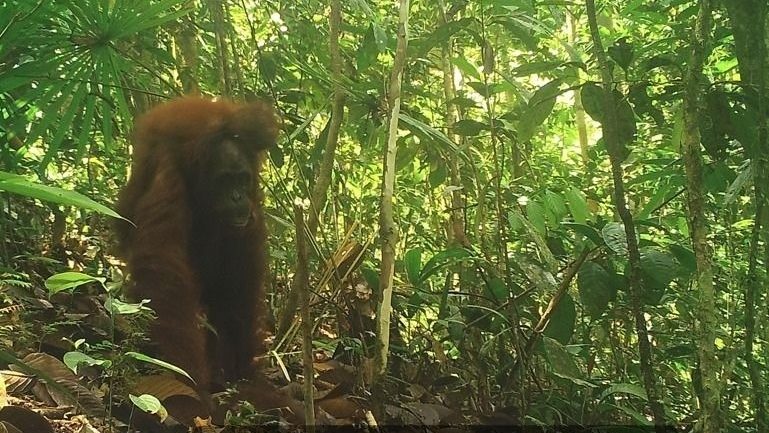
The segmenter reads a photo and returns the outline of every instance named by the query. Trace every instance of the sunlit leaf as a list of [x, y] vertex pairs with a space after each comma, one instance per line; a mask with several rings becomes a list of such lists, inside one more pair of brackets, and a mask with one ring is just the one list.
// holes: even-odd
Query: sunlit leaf
[[45, 280], [45, 285], [49, 292], [49, 293], [54, 294], [62, 291], [74, 289], [82, 285], [93, 282], [96, 282], [102, 285], [106, 282], [105, 278], [101, 277], [94, 277], [83, 273], [75, 272], [65, 272], [63, 273], [56, 274]]
[[98, 203], [79, 193], [37, 183], [28, 180], [24, 177], [4, 172], [0, 172], [0, 191], [5, 191], [58, 204], [74, 206], [83, 209], [95, 211], [110, 216], [123, 219], [119, 214], [107, 207]]
[[429, 259], [427, 263], [423, 267], [419, 279], [420, 282], [424, 281], [431, 276], [450, 264], [465, 260], [472, 257], [471, 251], [460, 247], [453, 247], [438, 253]]
[[137, 360], [155, 365], [166, 369], [186, 377], [187, 378], [194, 382], [194, 381], [190, 375], [182, 369], [170, 363], [151, 357], [147, 355], [135, 352], [130, 351], [125, 353], [126, 356], [133, 358]]
[[152, 414], [157, 414], [161, 422], [165, 420], [168, 415], [167, 411], [160, 401], [155, 397], [148, 394], [144, 394], [137, 396], [129, 393], [129, 398], [135, 406], [144, 412]]
[[536, 91], [529, 101], [527, 107], [520, 120], [518, 126], [518, 139], [522, 142], [529, 141], [533, 135], [537, 127], [545, 121], [552, 111], [555, 103], [555, 98], [560, 92], [559, 88], [562, 82], [559, 78], [546, 84]]
[[96, 359], [88, 355], [78, 351], [72, 351], [64, 354], [62, 360], [66, 366], [76, 374], [78, 373], [78, 368], [80, 365], [93, 366], [99, 366], [106, 369], [110, 367], [113, 363], [109, 360], [104, 360]]
[[407, 251], [403, 260], [408, 280], [411, 284], [416, 284], [419, 280], [421, 268], [422, 252], [422, 248], [417, 248]]
[[601, 231], [602, 238], [608, 247], [616, 254], [620, 256], [627, 256], [627, 238], [623, 224], [616, 222], [610, 222], [603, 227]]
[[576, 310], [573, 298], [567, 292], [561, 299], [559, 303], [556, 307], [544, 332], [545, 335], [565, 345], [570, 341], [575, 329], [576, 321]]
[[585, 224], [590, 217], [590, 213], [586, 199], [583, 192], [573, 187], [571, 187], [565, 191], [565, 197], [568, 203], [568, 207], [575, 222], [582, 224]]
[[610, 386], [601, 393], [599, 397], [600, 400], [603, 400], [612, 395], [617, 393], [628, 394], [639, 398], [644, 401], [648, 401], [647, 395], [644, 389], [640, 385], [627, 383], [618, 383]]

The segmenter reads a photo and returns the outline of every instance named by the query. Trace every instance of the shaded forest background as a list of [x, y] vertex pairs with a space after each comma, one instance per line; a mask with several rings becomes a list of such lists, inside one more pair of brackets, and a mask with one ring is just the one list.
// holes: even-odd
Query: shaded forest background
[[284, 122], [278, 147], [270, 151], [265, 174], [271, 261], [270, 305], [275, 337], [273, 362], [290, 371], [299, 371], [294, 210], [296, 199], [306, 203], [313, 338], [319, 369], [332, 358], [350, 368], [345, 397], [388, 401], [392, 418], [405, 406], [423, 411], [419, 423], [445, 420], [446, 412], [471, 422], [544, 424], [695, 424], [699, 431], [769, 431], [767, 408], [767, 297], [769, 278], [767, 91], [768, 8], [765, 0], [560, 1], [510, 0], [413, 2], [200, 0], [0, 1], [0, 285], [0, 361], [21, 366], [18, 359], [45, 351], [76, 370], [83, 388], [100, 390], [101, 401], [125, 400], [139, 363], [128, 353], [138, 341], [140, 308], [121, 302], [121, 265], [112, 257], [111, 206], [129, 173], [132, 119], [164, 99], [188, 93], [273, 101]]

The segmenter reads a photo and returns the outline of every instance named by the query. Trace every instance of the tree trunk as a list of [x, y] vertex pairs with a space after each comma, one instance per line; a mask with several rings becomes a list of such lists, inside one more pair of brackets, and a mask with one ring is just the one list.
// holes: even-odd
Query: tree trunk
[[[309, 216], [307, 222], [307, 231], [310, 238], [314, 240], [318, 227], [321, 213], [326, 201], [328, 189], [331, 183], [336, 150], [339, 138], [344, 113], [345, 91], [341, 84], [342, 78], [342, 59], [339, 45], [340, 31], [342, 20], [341, 0], [332, 0], [329, 21], [329, 48], [331, 60], [331, 77], [333, 84], [333, 97], [326, 144], [323, 153], [322, 160], [317, 173], [311, 196]], [[289, 328], [294, 319], [298, 299], [296, 287], [292, 286], [278, 327], [278, 335], [283, 335]]]
[[767, 139], [767, 127], [766, 86], [767, 52], [767, 5], [765, 0], [743, 0], [739, 2], [724, 2], [732, 25], [743, 93], [747, 94], [748, 106], [758, 112], [759, 125], [758, 142], [755, 147], [756, 153], [752, 155], [754, 174], [754, 195], [756, 205], [754, 223], [751, 235], [748, 260], [748, 269], [745, 281], [745, 326], [744, 357], [750, 378], [757, 431], [766, 431], [769, 427], [769, 417], [767, 413], [763, 366], [754, 358], [754, 349], [756, 329], [756, 301], [762, 286], [766, 284], [766, 279], [762, 281], [758, 271], [760, 247], [763, 232], [763, 241], [766, 245], [763, 259], [769, 269], [769, 238], [764, 229], [769, 213], [767, 205], [767, 187], [769, 183], [769, 143]]
[[585, 0], [594, 53], [600, 68], [603, 88], [603, 116], [601, 120], [604, 141], [609, 153], [613, 180], [614, 200], [618, 215], [624, 227], [627, 243], [629, 266], [628, 284], [639, 347], [641, 373], [654, 421], [655, 427], [658, 432], [664, 431], [665, 415], [652, 366], [652, 353], [643, 309], [640, 258], [640, 254], [633, 217], [627, 206], [624, 182], [624, 170], [622, 166], [623, 157], [618, 134], [618, 128], [613, 90], [613, 80], [598, 28], [594, 0]]
[[685, 89], [683, 103], [683, 133], [681, 143], [682, 156], [685, 167], [687, 182], [688, 223], [697, 264], [696, 284], [699, 291], [696, 333], [702, 390], [701, 413], [698, 421], [701, 431], [705, 433], [715, 433], [720, 431], [720, 388], [715, 342], [718, 317], [713, 282], [713, 273], [711, 261], [712, 249], [707, 239], [708, 233], [705, 211], [706, 193], [703, 187], [704, 183], [700, 136], [698, 124], [703, 87], [702, 68], [707, 51], [706, 47], [711, 25], [711, 0], [700, 0], [700, 8], [695, 26], [691, 55], [684, 82]]
[[221, 96], [230, 97], [232, 94], [232, 89], [230, 77], [229, 63], [229, 59], [226, 40], [227, 36], [226, 22], [225, 21], [222, 0], [208, 0], [207, 3], [210, 10], [211, 16], [213, 23], [217, 51], [218, 69]]
[[[181, 81], [184, 93], [188, 95], [200, 95], [200, 90], [198, 80], [198, 50], [196, 38], [197, 30], [193, 14], [188, 14], [180, 19], [179, 24], [174, 35], [177, 47], [179, 51], [177, 55], [177, 62], [179, 73], [179, 80]], [[190, 0], [185, 7], [190, 7], [190, 3], [194, 4], [194, 1]]]
[[386, 371], [389, 349], [390, 322], [392, 306], [393, 279], [395, 260], [395, 250], [398, 237], [398, 232], [394, 221], [393, 200], [395, 184], [395, 167], [397, 148], [398, 129], [401, 98], [401, 83], [403, 70], [406, 62], [407, 36], [407, 28], [409, 13], [409, 0], [399, 0], [399, 18], [397, 34], [397, 44], [392, 71], [390, 79], [388, 96], [389, 120], [388, 138], [384, 152], [384, 157], [380, 217], [380, 229], [382, 256], [380, 272], [379, 297], [379, 310], [376, 318], [377, 326], [378, 350], [375, 356], [374, 373], [375, 383], [380, 382]]

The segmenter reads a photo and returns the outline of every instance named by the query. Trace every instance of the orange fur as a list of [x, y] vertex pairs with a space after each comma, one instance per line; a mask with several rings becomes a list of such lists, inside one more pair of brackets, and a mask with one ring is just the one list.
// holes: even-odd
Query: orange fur
[[[157, 316], [150, 330], [150, 336], [159, 357], [186, 370], [204, 391], [210, 391], [225, 381], [254, 378], [254, 357], [263, 351], [264, 287], [267, 274], [267, 246], [259, 172], [264, 150], [275, 144], [280, 125], [271, 107], [263, 103], [244, 104], [187, 97], [168, 102], [151, 110], [137, 121], [134, 137], [133, 172], [120, 197], [117, 210], [137, 226], [122, 222], [117, 227], [121, 253], [127, 262], [132, 279], [128, 292], [135, 300], [150, 299]], [[245, 228], [235, 230], [199, 222], [207, 204], [194, 185], [208, 181], [206, 169], [212, 154], [223, 140], [235, 142], [247, 161], [256, 184], [250, 200], [254, 210], [253, 219]], [[199, 318], [203, 313], [217, 333], [211, 333], [202, 327]]]

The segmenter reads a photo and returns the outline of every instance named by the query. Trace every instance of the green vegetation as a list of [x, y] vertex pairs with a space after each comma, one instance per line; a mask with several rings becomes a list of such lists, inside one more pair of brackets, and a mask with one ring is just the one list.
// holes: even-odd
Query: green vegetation
[[[272, 273], [269, 299], [276, 331], [271, 362], [291, 375], [301, 371], [297, 320], [295, 200], [306, 202], [314, 350], [351, 366], [347, 396], [373, 392], [371, 410], [382, 421], [420, 412], [422, 422], [447, 419], [443, 408], [468, 423], [696, 425], [700, 432], [769, 431], [766, 384], [769, 268], [769, 86], [769, 7], [765, 0], [563, 1], [515, 0], [402, 2], [242, 0], [0, 0], [0, 362], [59, 378], [40, 359], [41, 351], [63, 360], [80, 376], [66, 377], [85, 390], [111, 391], [81, 404], [91, 416], [124, 400], [165, 415], [157, 398], [129, 391], [141, 360], [160, 363], [139, 353], [145, 306], [121, 302], [122, 272], [113, 255], [112, 206], [130, 171], [130, 130], [136, 116], [164, 99], [188, 93], [273, 101], [283, 119], [283, 133], [264, 170]], [[241, 424], [259, 416], [247, 405], [229, 417]]]

